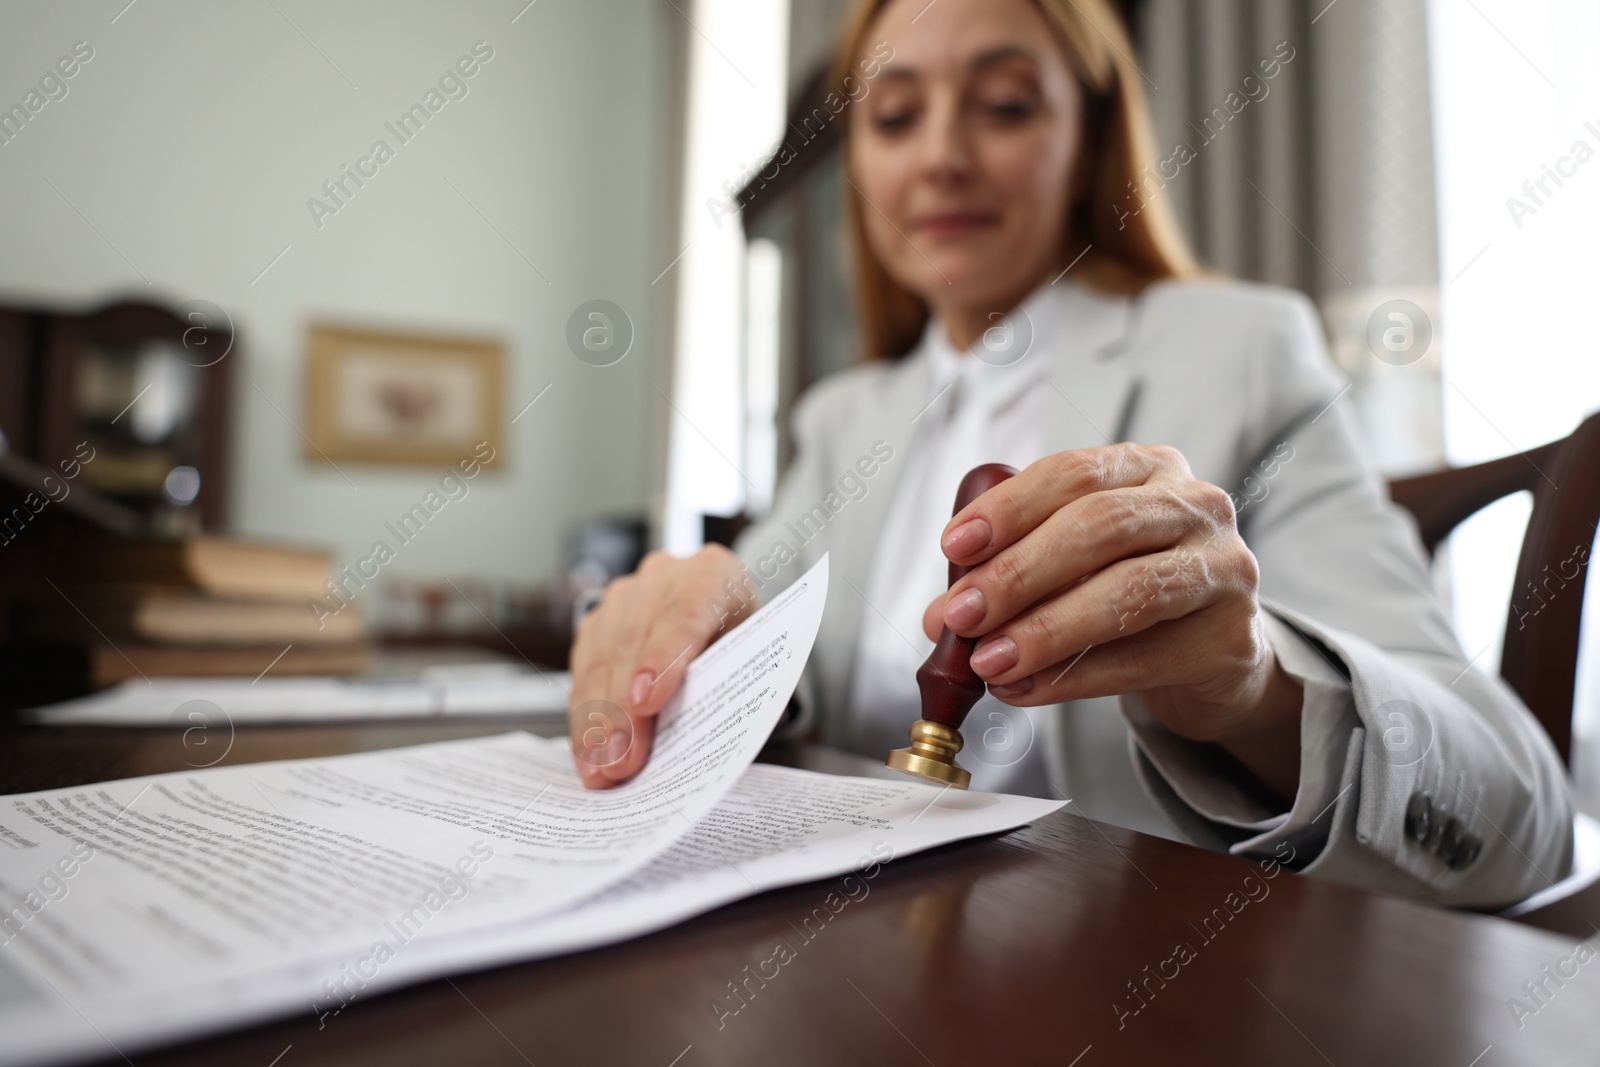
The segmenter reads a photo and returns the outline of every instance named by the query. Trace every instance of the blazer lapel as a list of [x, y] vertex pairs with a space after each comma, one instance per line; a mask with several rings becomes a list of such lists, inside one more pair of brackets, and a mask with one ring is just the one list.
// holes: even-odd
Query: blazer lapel
[[1138, 393], [1138, 380], [1127, 351], [1135, 315], [1134, 301], [1127, 297], [1105, 296], [1075, 285], [1058, 300], [1042, 329], [1050, 332], [1044, 339], [1052, 364], [1045, 387], [1053, 393], [1054, 410], [1060, 414], [1041, 428], [1044, 456], [1069, 450], [1120, 443], [1129, 430]]

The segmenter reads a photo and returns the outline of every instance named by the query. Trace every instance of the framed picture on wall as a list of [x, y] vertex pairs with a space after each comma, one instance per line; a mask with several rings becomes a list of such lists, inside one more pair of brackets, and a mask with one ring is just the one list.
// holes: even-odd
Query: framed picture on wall
[[503, 452], [502, 397], [505, 347], [499, 342], [480, 338], [369, 330], [318, 324], [309, 329], [308, 405], [308, 459], [418, 466], [452, 465], [487, 441], [496, 458], [483, 466], [496, 466]]

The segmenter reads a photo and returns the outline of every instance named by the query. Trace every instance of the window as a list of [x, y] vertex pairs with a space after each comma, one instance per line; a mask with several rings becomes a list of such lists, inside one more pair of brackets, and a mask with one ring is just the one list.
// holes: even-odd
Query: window
[[747, 275], [745, 242], [734, 194], [766, 159], [781, 135], [786, 94], [789, 5], [785, 0], [694, 0], [677, 0], [690, 23], [687, 135], [678, 270], [677, 318], [663, 545], [669, 552], [686, 553], [701, 545], [701, 514], [731, 515], [745, 509], [757, 487], [746, 442], [747, 377], [744, 367], [747, 276], [769, 281], [778, 266], [755, 264]]
[[[1585, 415], [1600, 408], [1600, 339], [1594, 335], [1592, 309], [1600, 281], [1600, 8], [1587, 0], [1429, 0], [1441, 262], [1441, 321], [1446, 451], [1452, 463], [1471, 463], [1535, 446], [1568, 433]], [[1531, 506], [1525, 496], [1499, 503], [1463, 525], [1450, 544], [1450, 576], [1457, 629], [1477, 669], [1496, 672], [1508, 600], [1528, 592], [1511, 590], [1516, 552]], [[1591, 574], [1575, 728], [1591, 749], [1600, 730], [1600, 699], [1595, 676], [1600, 660], [1600, 587]]]

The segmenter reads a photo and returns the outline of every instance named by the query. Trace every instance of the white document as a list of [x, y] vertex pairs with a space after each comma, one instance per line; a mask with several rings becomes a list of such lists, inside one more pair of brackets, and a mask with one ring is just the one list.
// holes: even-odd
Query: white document
[[[767, 979], [806, 954], [806, 946], [831, 928], [848, 929], [851, 908], [869, 897], [883, 864], [937, 845], [1021, 826], [1061, 807], [1065, 802], [947, 790], [910, 781], [835, 777], [781, 767], [754, 765], [694, 829], [638, 872], [579, 905], [543, 917], [501, 922], [445, 935], [428, 926], [403, 939], [396, 932], [356, 950], [307, 954], [290, 966], [261, 968], [242, 979], [169, 990], [142, 991], [137, 977], [122, 995], [70, 1005], [58, 991], [37, 988], [26, 973], [0, 979], [0, 1063], [52, 1063], [104, 1055], [111, 1040], [124, 1052], [304, 1011], [317, 1019], [319, 1028], [337, 1027], [344, 1010], [381, 991], [455, 972], [562, 954], [643, 935], [767, 889], [819, 880], [814, 898], [802, 905], [756, 969]], [[742, 1003], [724, 989], [707, 987], [707, 1011], [719, 1021], [738, 1014]], [[479, 890], [475, 879], [468, 879], [467, 897]]]
[[352, 998], [461, 968], [569, 951], [645, 933], [762, 888], [824, 877], [941, 842], [1015, 826], [1058, 806], [1048, 802], [957, 793], [906, 783], [831, 778], [749, 765], [788, 701], [815, 636], [827, 583], [826, 560], [692, 664], [679, 697], [663, 712], [651, 762], [634, 781], [599, 794], [580, 787], [566, 742], [516, 734], [349, 756], [211, 769], [0, 798], [0, 1063], [43, 1063], [102, 1056], [297, 1011], [314, 1012], [326, 1026]]
[[26, 715], [32, 721], [47, 725], [94, 725], [161, 726], [190, 723], [212, 729], [230, 724], [325, 722], [463, 716], [565, 717], [571, 685], [568, 672], [527, 673], [499, 670], [445, 672], [437, 670], [395, 679], [303, 677], [131, 679], [98, 693], [30, 710]]
[[794, 916], [794, 936], [785, 942], [796, 953], [851, 904], [863, 900], [883, 863], [942, 844], [1020, 827], [1062, 807], [1067, 801], [950, 790], [913, 781], [834, 776], [758, 763], [750, 767], [723, 800], [682, 839], [635, 875], [580, 904], [556, 914], [455, 938], [420, 941], [415, 955], [396, 956], [393, 969], [367, 981], [345, 961], [321, 978], [311, 1000], [324, 1019], [375, 988], [431, 977], [451, 969], [538, 958], [596, 946], [651, 932], [761, 891], [842, 875], [840, 882], [820, 885], [815, 904]]

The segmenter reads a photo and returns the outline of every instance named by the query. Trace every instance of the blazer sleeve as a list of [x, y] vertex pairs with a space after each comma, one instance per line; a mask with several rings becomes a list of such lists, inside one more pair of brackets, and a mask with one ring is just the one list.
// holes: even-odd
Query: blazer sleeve
[[1258, 560], [1268, 636], [1280, 661], [1303, 685], [1301, 778], [1295, 802], [1286, 814], [1239, 784], [1238, 772], [1215, 747], [1187, 741], [1161, 727], [1135, 695], [1121, 698], [1132, 733], [1136, 767], [1151, 794], [1186, 835], [1200, 843], [1253, 855], [1293, 853], [1306, 872], [1352, 885], [1458, 906], [1493, 906], [1520, 900], [1564, 877], [1571, 867], [1573, 811], [1565, 769], [1541, 726], [1507, 684], [1471, 666], [1451, 631], [1413, 525], [1360, 455], [1342, 391], [1326, 359], [1319, 322], [1308, 300], [1276, 300], [1276, 314], [1248, 372], [1247, 419], [1235, 492], [1239, 529]]

